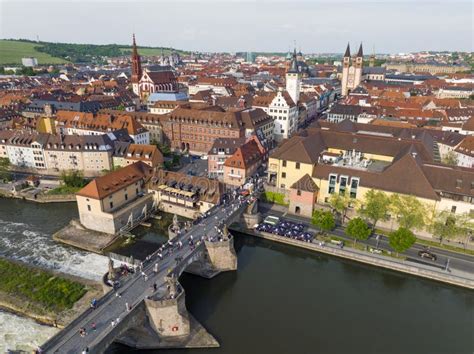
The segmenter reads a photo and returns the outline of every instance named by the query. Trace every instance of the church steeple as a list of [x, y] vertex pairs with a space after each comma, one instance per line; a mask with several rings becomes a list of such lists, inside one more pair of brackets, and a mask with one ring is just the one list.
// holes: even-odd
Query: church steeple
[[141, 61], [140, 56], [139, 56], [136, 44], [135, 34], [133, 34], [132, 55], [131, 59], [132, 63], [132, 72], [131, 79], [133, 90], [138, 96], [139, 94], [139, 82], [141, 78], [142, 74]]
[[350, 57], [350, 46], [348, 41], [347, 47], [345, 52], [344, 57]]
[[135, 34], [133, 34], [132, 57], [132, 82], [137, 82], [140, 80], [142, 72], [140, 55], [139, 57], [138, 52], [136, 44]]
[[361, 42], [357, 55], [357, 57], [363, 57], [363, 49], [362, 44]]
[[291, 62], [290, 67], [288, 71], [288, 73], [298, 73], [297, 57], [296, 48], [294, 48], [294, 52], [293, 53]]

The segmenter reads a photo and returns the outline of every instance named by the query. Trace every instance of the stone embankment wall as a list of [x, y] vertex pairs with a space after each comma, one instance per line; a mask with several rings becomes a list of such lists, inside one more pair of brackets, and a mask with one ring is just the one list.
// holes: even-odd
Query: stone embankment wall
[[450, 284], [470, 289], [474, 289], [474, 279], [463, 273], [463, 276], [455, 275], [445, 271], [428, 269], [428, 266], [395, 260], [385, 256], [377, 255], [368, 255], [358, 250], [348, 250], [326, 246], [319, 246], [318, 244], [300, 241], [284, 237], [262, 232], [257, 232], [250, 230], [245, 230], [244, 233], [254, 236], [278, 242], [327, 254], [379, 267], [401, 272]]

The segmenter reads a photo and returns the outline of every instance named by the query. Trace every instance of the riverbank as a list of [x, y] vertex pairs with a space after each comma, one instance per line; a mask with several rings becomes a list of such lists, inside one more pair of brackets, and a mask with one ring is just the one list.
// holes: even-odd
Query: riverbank
[[322, 246], [316, 243], [295, 240], [287, 237], [279, 236], [264, 232], [259, 232], [243, 228], [239, 225], [236, 227], [231, 227], [231, 231], [235, 231], [249, 235], [273, 241], [330, 255], [374, 266], [417, 276], [469, 289], [474, 290], [474, 277], [470, 274], [458, 271], [453, 271], [449, 272], [442, 270], [435, 270], [423, 264], [418, 264], [411, 262], [395, 259], [381, 255], [371, 254], [355, 249], [344, 249], [331, 245]]
[[11, 192], [0, 189], [0, 197], [5, 198], [9, 198], [18, 199], [40, 203], [58, 203], [75, 202], [76, 200], [75, 194], [44, 194], [40, 193], [36, 194], [24, 192], [18, 192], [15, 194]]
[[88, 307], [92, 298], [101, 296], [102, 289], [99, 283], [54, 271], [41, 269], [16, 261], [0, 258], [0, 308], [18, 315], [30, 318], [41, 324], [59, 327], [63, 327]]

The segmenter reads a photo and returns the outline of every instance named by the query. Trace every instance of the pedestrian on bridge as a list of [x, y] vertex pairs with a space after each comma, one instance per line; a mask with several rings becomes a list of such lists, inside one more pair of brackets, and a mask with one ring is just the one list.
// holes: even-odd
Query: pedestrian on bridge
[[126, 309], [128, 312], [132, 309], [131, 308], [128, 302], [126, 302], [125, 307], [126, 305]]
[[113, 319], [111, 322], [111, 326], [112, 328], [115, 327], [115, 322]]
[[158, 263], [155, 263], [154, 268], [154, 273], [158, 273]]
[[92, 322], [91, 327], [92, 330], [95, 331], [96, 331], [96, 323], [94, 322]]

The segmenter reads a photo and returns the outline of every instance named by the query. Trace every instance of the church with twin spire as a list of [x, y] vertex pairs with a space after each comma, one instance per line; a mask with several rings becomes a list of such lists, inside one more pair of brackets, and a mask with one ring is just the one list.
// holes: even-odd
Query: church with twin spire
[[341, 86], [341, 95], [344, 96], [348, 95], [351, 91], [358, 87], [364, 80], [385, 80], [385, 67], [375, 67], [374, 64], [375, 55], [371, 56], [369, 67], [364, 67], [364, 56], [362, 43], [360, 44], [358, 52], [355, 56], [351, 57], [349, 42], [343, 57], [342, 68], [342, 72], [340, 72]]

